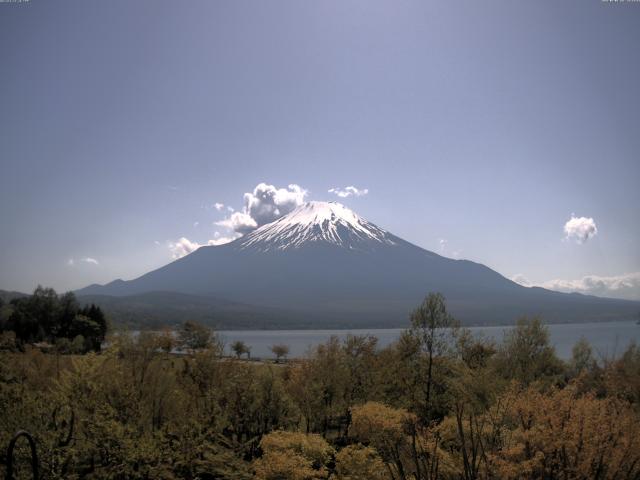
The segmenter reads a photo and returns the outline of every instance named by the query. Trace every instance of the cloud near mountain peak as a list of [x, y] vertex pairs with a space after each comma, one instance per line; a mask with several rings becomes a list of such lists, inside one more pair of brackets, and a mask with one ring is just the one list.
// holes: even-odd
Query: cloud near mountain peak
[[235, 233], [243, 235], [265, 224], [270, 223], [285, 215], [304, 203], [308, 194], [307, 190], [296, 184], [290, 184], [285, 188], [278, 188], [273, 185], [262, 182], [255, 187], [252, 192], [245, 193], [243, 197], [244, 203], [242, 211], [236, 211], [223, 220], [216, 222], [217, 225], [232, 229]]
[[336, 195], [341, 198], [347, 198], [351, 196], [360, 197], [368, 194], [369, 190], [366, 188], [360, 189], [352, 185], [342, 188], [332, 188], [328, 190], [328, 192]]
[[[266, 224], [270, 223], [287, 214], [306, 202], [309, 191], [297, 184], [293, 183], [281, 188], [261, 181], [252, 191], [244, 193], [242, 209], [236, 211], [231, 207], [221, 202], [215, 203], [211, 206], [221, 213], [226, 209], [229, 213], [224, 219], [214, 222], [214, 225], [228, 229], [231, 233], [225, 236], [216, 231], [214, 237], [206, 243], [200, 244], [183, 236], [168, 245], [174, 259], [180, 258], [194, 251], [202, 245], [220, 245], [234, 240]], [[344, 188], [332, 188], [327, 191], [336, 195], [341, 198], [345, 198], [353, 196], [358, 197], [369, 194], [368, 188], [361, 189], [351, 185]]]

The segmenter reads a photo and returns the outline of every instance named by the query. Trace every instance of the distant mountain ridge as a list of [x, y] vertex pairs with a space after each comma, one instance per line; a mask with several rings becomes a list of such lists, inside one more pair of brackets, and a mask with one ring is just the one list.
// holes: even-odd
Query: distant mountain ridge
[[[225, 245], [202, 247], [189, 255], [131, 281], [117, 280], [103, 286], [92, 285], [76, 292], [80, 296], [124, 297], [110, 302], [114, 305], [127, 297], [155, 292], [169, 292], [244, 305], [254, 316], [257, 328], [275, 328], [286, 322], [314, 328], [325, 325], [350, 327], [387, 327], [406, 326], [410, 312], [429, 291], [443, 292], [453, 314], [466, 324], [509, 324], [523, 314], [542, 315], [546, 322], [563, 322], [633, 318], [640, 310], [640, 302], [608, 299], [523, 287], [483, 265], [466, 260], [453, 260], [413, 245], [360, 217], [339, 203], [310, 201], [277, 220]], [[234, 320], [212, 307], [208, 323], [214, 323], [223, 316], [225, 325]]]
[[3, 301], [7, 303], [14, 299], [19, 298], [27, 297], [29, 295], [21, 292], [13, 291], [0, 290], [0, 297]]

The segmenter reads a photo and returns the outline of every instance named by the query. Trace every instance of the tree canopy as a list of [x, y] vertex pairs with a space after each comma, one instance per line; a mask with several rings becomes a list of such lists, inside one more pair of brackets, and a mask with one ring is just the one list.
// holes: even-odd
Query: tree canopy
[[[304, 356], [284, 363], [252, 362], [226, 357], [214, 331], [192, 322], [182, 326], [179, 336], [183, 349], [175, 351], [173, 331], [118, 333], [99, 354], [53, 355], [25, 344], [22, 354], [2, 347], [7, 331], [0, 339], [0, 447], [4, 453], [15, 431], [26, 430], [33, 435], [38, 451], [40, 478], [155, 479], [401, 480], [441, 480], [538, 479], [563, 480], [640, 478], [640, 348], [633, 344], [617, 358], [595, 359], [587, 342], [578, 342], [569, 361], [558, 360], [541, 320], [524, 318], [502, 339], [494, 342], [457, 328], [447, 316], [443, 298], [434, 295], [415, 316], [413, 325], [396, 342], [381, 349], [373, 335], [351, 335], [342, 340], [334, 336]], [[78, 307], [71, 295], [58, 296], [42, 290], [29, 308], [9, 306], [28, 318], [40, 311], [44, 332], [92, 332], [92, 307]], [[14, 478], [30, 478], [24, 468], [29, 465], [22, 446], [16, 448]], [[56, 337], [57, 347], [66, 342], [73, 351], [76, 338]], [[7, 456], [0, 454], [0, 470], [7, 470]], [[431, 392], [426, 402], [429, 364], [431, 368]], [[242, 353], [241, 343], [232, 349]]]
[[5, 321], [0, 323], [0, 330], [14, 332], [18, 343], [22, 345], [28, 343], [43, 342], [69, 344], [75, 341], [80, 351], [99, 351], [104, 340], [108, 329], [108, 323], [105, 315], [99, 307], [93, 304], [80, 307], [75, 296], [71, 291], [60, 296], [51, 288], [46, 288], [38, 286], [31, 296], [13, 299], [10, 303], [10, 313]]

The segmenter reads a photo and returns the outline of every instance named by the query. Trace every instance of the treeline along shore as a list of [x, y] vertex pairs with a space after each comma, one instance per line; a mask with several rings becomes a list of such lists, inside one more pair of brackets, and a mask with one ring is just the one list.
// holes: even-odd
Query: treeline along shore
[[[625, 479], [640, 478], [640, 349], [633, 343], [618, 357], [598, 358], [586, 341], [578, 341], [568, 362], [559, 359], [549, 341], [549, 333], [539, 318], [521, 318], [500, 342], [472, 335], [451, 317], [441, 294], [429, 294], [411, 315], [411, 325], [395, 343], [380, 349], [374, 335], [334, 337], [313, 349], [306, 357], [287, 362], [286, 341], [273, 347], [277, 362], [248, 362], [251, 347], [240, 342], [231, 345], [234, 356], [226, 356], [215, 332], [193, 322], [185, 323], [176, 336], [172, 331], [114, 335], [100, 348], [108, 327], [97, 307], [76, 305], [72, 297], [58, 296], [43, 288], [32, 297], [2, 305], [2, 341], [0, 345], [0, 462], [13, 478], [30, 478], [34, 465], [41, 479], [351, 479]], [[11, 450], [7, 448], [19, 431], [23, 431]], [[33, 438], [34, 451], [24, 438]]]

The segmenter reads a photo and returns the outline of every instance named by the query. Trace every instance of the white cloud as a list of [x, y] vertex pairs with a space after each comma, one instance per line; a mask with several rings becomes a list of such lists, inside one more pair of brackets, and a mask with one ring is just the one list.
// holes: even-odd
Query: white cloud
[[197, 227], [199, 226], [199, 222], [197, 221], [193, 223], [193, 227]]
[[596, 235], [598, 232], [596, 224], [593, 218], [581, 217], [576, 217], [572, 213], [571, 219], [566, 222], [564, 226], [565, 238], [567, 240], [573, 239], [580, 244], [584, 243]]
[[509, 278], [514, 282], [524, 286], [528, 287], [532, 286], [531, 282], [526, 277], [524, 274], [518, 273]]
[[[231, 214], [224, 219], [213, 223], [228, 229], [232, 232], [225, 235], [215, 231], [213, 238], [202, 244], [192, 241], [185, 237], [181, 237], [174, 242], [169, 242], [168, 246], [174, 259], [182, 258], [205, 245], [214, 246], [226, 244], [257, 228], [262, 225], [273, 221], [288, 213], [304, 202], [308, 192], [297, 184], [291, 184], [284, 188], [280, 188], [264, 183], [260, 183], [252, 191], [244, 194], [244, 206], [242, 211], [236, 211], [230, 206], [217, 202], [212, 205], [203, 205], [204, 209], [214, 208], [218, 211], [226, 210]], [[197, 227], [200, 222], [194, 222], [193, 226]]]
[[336, 195], [341, 198], [346, 198], [352, 196], [358, 197], [362, 196], [367, 195], [369, 191], [367, 188], [359, 189], [354, 186], [348, 186], [344, 188], [332, 188], [328, 190], [328, 193], [332, 193]]
[[440, 255], [446, 256], [450, 258], [457, 259], [461, 257], [462, 253], [462, 249], [451, 250], [448, 239], [441, 238], [438, 239], [439, 251]]
[[624, 299], [640, 300], [640, 272], [634, 272], [613, 276], [608, 276], [588, 275], [576, 280], [555, 279], [535, 284], [531, 282], [522, 274], [516, 274], [510, 279], [524, 286], [539, 286], [548, 289], [571, 293], [574, 292], [591, 295]]
[[204, 245], [213, 246], [222, 245], [230, 242], [240, 237], [241, 235], [234, 233], [228, 236], [222, 236], [219, 232], [215, 232], [212, 239], [208, 240], [206, 244], [201, 244], [195, 241], [192, 241], [185, 237], [182, 237], [176, 241], [169, 243], [169, 248], [174, 259], [179, 259], [193, 252]]
[[[212, 238], [205, 243], [201, 244], [183, 237], [174, 242], [169, 242], [168, 246], [175, 260], [191, 253], [200, 247], [206, 245], [214, 246], [228, 243], [255, 229], [264, 224], [269, 223], [288, 213], [304, 202], [308, 192], [297, 184], [291, 184], [284, 188], [280, 188], [264, 183], [259, 183], [252, 191], [244, 194], [244, 208], [240, 211], [236, 211], [230, 206], [217, 202], [212, 205], [202, 205], [206, 209], [214, 208], [218, 211], [226, 210], [230, 215], [212, 224], [230, 229], [230, 233], [224, 235], [219, 232], [215, 232]], [[195, 222], [192, 226], [197, 227], [200, 222]]]
[[234, 232], [234, 233], [228, 236], [223, 236], [218, 232], [214, 232], [214, 238], [209, 240], [206, 245], [214, 245], [212, 246], [222, 245], [230, 242], [240, 237], [241, 235]]
[[308, 191], [295, 184], [291, 184], [286, 188], [276, 188], [275, 186], [264, 183], [260, 183], [255, 187], [253, 193], [244, 193], [244, 211], [254, 219], [258, 226], [271, 222], [288, 213], [303, 203]]
[[217, 225], [222, 226], [230, 229], [240, 234], [244, 234], [249, 232], [253, 230], [258, 227], [257, 222], [248, 214], [241, 212], [233, 212], [228, 218], [214, 223]]
[[67, 265], [71, 267], [75, 266], [77, 262], [81, 262], [93, 265], [99, 265], [99, 261], [94, 258], [90, 257], [85, 257], [75, 261], [77, 260], [73, 258], [69, 258], [67, 261]]
[[244, 193], [244, 206], [242, 211], [235, 211], [228, 217], [216, 224], [230, 229], [239, 234], [245, 234], [263, 225], [274, 221], [293, 210], [304, 202], [308, 192], [297, 184], [291, 184], [284, 188], [280, 188], [264, 183], [260, 183], [250, 192]]
[[201, 246], [199, 243], [191, 241], [185, 237], [182, 237], [175, 242], [169, 242], [169, 249], [171, 250], [173, 258], [177, 259], [189, 254], [196, 250]]
[[586, 294], [601, 296], [608, 296], [618, 298], [623, 298], [640, 300], [640, 272], [635, 272], [614, 276], [605, 276], [589, 275], [576, 280], [565, 280], [557, 279], [544, 282], [542, 286], [550, 289], [568, 292], [576, 292]]

